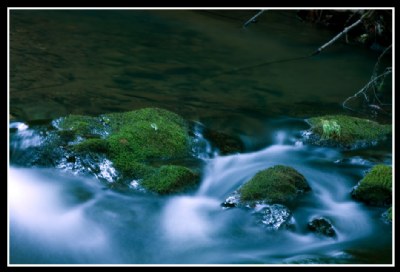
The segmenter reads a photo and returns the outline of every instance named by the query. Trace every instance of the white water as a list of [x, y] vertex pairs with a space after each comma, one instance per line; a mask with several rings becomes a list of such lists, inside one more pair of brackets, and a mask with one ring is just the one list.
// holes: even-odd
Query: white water
[[[90, 179], [66, 174], [54, 169], [26, 169], [11, 167], [9, 173], [10, 259], [11, 263], [192, 263], [284, 263], [322, 258], [346, 260], [350, 262], [362, 261], [356, 256], [346, 253], [348, 250], [370, 248], [370, 252], [377, 247], [387, 252], [391, 238], [390, 227], [381, 222], [378, 212], [352, 200], [350, 196], [351, 189], [358, 180], [351, 177], [355, 173], [361, 177], [365, 162], [360, 163], [360, 158], [351, 159], [349, 165], [340, 165], [343, 154], [332, 149], [307, 147], [296, 143], [291, 134], [283, 131], [278, 134], [276, 143], [257, 152], [207, 159], [202, 182], [197, 192], [191, 195], [161, 197], [135, 191], [123, 194], [104, 189], [96, 179]], [[292, 166], [305, 176], [313, 190], [303, 197], [299, 205], [292, 208], [295, 229], [291, 230], [270, 231], [256, 224], [251, 212], [239, 208], [223, 210], [220, 205], [228, 195], [259, 171], [277, 164]], [[307, 231], [307, 223], [316, 216], [324, 216], [331, 221], [337, 234], [336, 238], [321, 237]]]

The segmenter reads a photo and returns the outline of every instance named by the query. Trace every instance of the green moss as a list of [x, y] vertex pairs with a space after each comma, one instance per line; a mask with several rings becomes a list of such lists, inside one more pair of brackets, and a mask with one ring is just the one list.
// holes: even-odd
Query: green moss
[[150, 166], [144, 163], [139, 162], [130, 160], [128, 159], [120, 158], [120, 160], [114, 161], [113, 162], [114, 165], [116, 169], [122, 173], [123, 173], [124, 177], [129, 178], [142, 179], [150, 176], [153, 175], [156, 170], [156, 168]]
[[283, 203], [293, 199], [301, 192], [311, 190], [304, 176], [298, 172], [298, 171], [291, 167], [281, 165], [277, 165], [259, 172], [239, 190], [241, 196], [241, 200], [246, 201], [262, 200], [271, 203]]
[[69, 131], [74, 132], [75, 136], [88, 137], [99, 137], [104, 129], [103, 124], [97, 118], [89, 116], [77, 115], [70, 115], [60, 119], [58, 126], [61, 131]]
[[155, 108], [146, 108], [139, 110], [121, 113], [104, 114], [99, 117], [92, 117], [76, 115], [71, 115], [60, 119], [57, 127], [60, 129], [59, 133], [70, 138], [79, 136], [84, 139], [81, 143], [71, 146], [72, 150], [79, 153], [86, 153], [90, 152], [103, 153], [112, 161], [114, 166], [122, 175], [122, 179], [143, 179], [143, 187], [162, 194], [176, 192], [189, 185], [193, 185], [194, 175], [188, 168], [177, 166], [162, 166], [158, 168], [150, 166], [149, 162], [156, 160], [161, 161], [187, 157], [191, 155], [190, 141], [187, 123], [182, 117], [166, 110]]
[[387, 210], [386, 214], [387, 216], [387, 220], [392, 221], [392, 207], [391, 207]]
[[182, 166], [168, 165], [159, 168], [153, 175], [148, 178], [144, 179], [141, 184], [144, 188], [160, 194], [164, 194], [175, 193], [180, 192], [189, 187], [195, 185], [198, 181], [198, 176], [193, 172], [187, 168]]
[[335, 120], [322, 120], [322, 129], [323, 131], [322, 138], [328, 139], [335, 138], [340, 138], [341, 131], [341, 127], [339, 126]]
[[328, 115], [326, 116], [310, 118], [309, 121], [312, 127], [312, 131], [321, 136], [321, 139], [329, 139], [337, 141], [343, 144], [352, 144], [358, 141], [373, 141], [378, 140], [392, 131], [391, 125], [381, 125], [376, 122], [370, 120], [341, 115]]
[[387, 205], [391, 204], [392, 200], [392, 167], [385, 165], [375, 165], [371, 170], [360, 182], [356, 188], [352, 191], [352, 196], [357, 199], [372, 205]]
[[104, 153], [108, 153], [109, 151], [109, 144], [106, 140], [100, 139], [88, 139], [86, 140], [73, 146], [72, 147], [73, 150], [77, 152], [89, 152]]
[[58, 131], [57, 133], [59, 136], [61, 140], [62, 141], [66, 142], [73, 141], [75, 139], [76, 133], [75, 131], [71, 130], [60, 130], [62, 131]]
[[142, 121], [158, 124], [166, 122], [170, 124], [172, 123], [177, 125], [180, 127], [187, 127], [186, 121], [180, 116], [172, 112], [163, 109], [157, 108], [145, 108], [137, 110], [128, 112], [118, 113], [106, 114], [102, 116], [102, 120], [107, 123], [109, 123], [113, 130], [117, 131], [124, 127], [128, 124], [140, 121]]
[[168, 159], [188, 156], [190, 152], [189, 139], [188, 131], [184, 121], [181, 117], [173, 113], [159, 109], [149, 108], [130, 112], [105, 115], [111, 127], [111, 133], [107, 140], [109, 144], [109, 154], [116, 167], [123, 172], [129, 171], [131, 162], [139, 162], [143, 163], [154, 158], [161, 159]]

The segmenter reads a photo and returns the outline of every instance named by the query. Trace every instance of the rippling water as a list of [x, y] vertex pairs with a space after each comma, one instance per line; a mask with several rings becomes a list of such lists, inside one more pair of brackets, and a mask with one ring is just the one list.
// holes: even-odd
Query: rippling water
[[[392, 227], [380, 218], [385, 209], [368, 207], [351, 199], [350, 194], [352, 188], [374, 162], [374, 158], [369, 156], [357, 157], [328, 148], [304, 146], [298, 140], [298, 133], [284, 127], [294, 120], [281, 120], [282, 129], [276, 133], [275, 142], [259, 151], [206, 159], [203, 179], [197, 191], [187, 194], [172, 196], [157, 196], [134, 190], [120, 193], [107, 189], [95, 178], [85, 178], [55, 169], [32, 169], [11, 167], [9, 180], [10, 240], [10, 251], [11, 263], [102, 263], [149, 264], [232, 264], [317, 263], [391, 263]], [[289, 229], [270, 230], [258, 225], [252, 211], [237, 208], [225, 210], [220, 206], [226, 197], [260, 170], [278, 164], [285, 164], [293, 167], [305, 176], [313, 191], [305, 195], [298, 204], [292, 207], [294, 227]], [[312, 218], [322, 216], [331, 220], [337, 235], [333, 238], [317, 236], [307, 230], [307, 224]], [[390, 143], [384, 143], [374, 148], [382, 151], [381, 161], [391, 165], [391, 157], [387, 154]], [[304, 121], [298, 119], [299, 127]]]

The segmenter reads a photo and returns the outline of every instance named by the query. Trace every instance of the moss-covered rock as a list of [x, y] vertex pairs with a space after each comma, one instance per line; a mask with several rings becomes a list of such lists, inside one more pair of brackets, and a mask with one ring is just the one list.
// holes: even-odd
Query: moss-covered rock
[[144, 179], [141, 183], [142, 186], [148, 190], [162, 194], [178, 193], [197, 184], [199, 180], [199, 176], [188, 168], [181, 166], [171, 165], [167, 165], [161, 167], [155, 171], [152, 175]]
[[139, 162], [144, 163], [149, 160], [156, 159], [162, 160], [183, 157], [190, 155], [190, 143], [188, 129], [185, 122], [180, 116], [165, 110], [152, 108], [145, 109], [124, 113], [119, 113], [104, 115], [103, 118], [107, 118], [111, 128], [110, 136], [106, 138], [109, 145], [109, 154], [111, 159], [117, 168], [123, 173], [130, 173], [133, 166]]
[[77, 152], [87, 152], [104, 153], [108, 153], [109, 151], [109, 144], [107, 140], [95, 138], [93, 139], [88, 139], [82, 142], [72, 146], [72, 149]]
[[79, 136], [87, 138], [97, 138], [103, 135], [104, 131], [104, 126], [100, 119], [95, 117], [80, 115], [69, 115], [59, 119], [52, 123], [60, 130], [61, 135], [68, 135]]
[[142, 180], [142, 186], [149, 190], [162, 194], [179, 192], [185, 188], [190, 187], [198, 181], [198, 176], [186, 167], [174, 165], [167, 165], [169, 161], [182, 160], [191, 156], [191, 142], [187, 122], [177, 114], [159, 108], [146, 108], [139, 110], [121, 113], [106, 114], [96, 117], [72, 115], [54, 121], [53, 125], [58, 129], [57, 134], [65, 143], [67, 150], [81, 156], [98, 153], [106, 156], [121, 175], [120, 180], [130, 180], [135, 179]]
[[366, 119], [342, 115], [328, 115], [326, 116], [316, 117], [307, 119], [311, 126], [310, 132], [307, 137], [306, 141], [313, 144], [325, 146], [336, 146], [345, 149], [352, 149], [372, 145], [378, 141], [383, 139], [392, 132], [392, 125], [382, 125], [376, 122]]
[[352, 197], [356, 199], [364, 202], [371, 205], [383, 206], [392, 204], [392, 167], [385, 165], [375, 165], [359, 183], [352, 191]]
[[250, 180], [239, 189], [240, 197], [240, 201], [263, 201], [267, 203], [285, 203], [296, 198], [296, 196], [311, 189], [306, 180], [305, 177], [292, 167], [280, 165], [276, 165], [265, 170], [259, 172]]

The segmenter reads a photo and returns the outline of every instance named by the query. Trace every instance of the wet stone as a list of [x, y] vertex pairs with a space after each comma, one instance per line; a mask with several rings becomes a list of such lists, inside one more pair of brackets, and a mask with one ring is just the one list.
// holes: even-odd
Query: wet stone
[[336, 236], [336, 233], [330, 221], [329, 220], [322, 217], [318, 218], [316, 218], [310, 221], [307, 226], [308, 226], [308, 229], [313, 232], [318, 234], [330, 237], [332, 237]]
[[289, 228], [294, 226], [294, 220], [291, 212], [288, 208], [283, 205], [277, 204], [271, 205], [256, 205], [254, 215], [258, 224], [261, 224], [270, 230], [276, 230], [284, 228]]
[[240, 194], [236, 191], [234, 191], [231, 195], [227, 197], [225, 201], [222, 204], [221, 202], [221, 206], [225, 209], [231, 208], [238, 207], [238, 206], [240, 202]]

